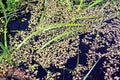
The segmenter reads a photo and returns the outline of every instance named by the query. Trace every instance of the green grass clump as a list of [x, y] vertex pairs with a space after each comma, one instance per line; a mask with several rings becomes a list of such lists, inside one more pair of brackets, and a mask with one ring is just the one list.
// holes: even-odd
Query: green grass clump
[[3, 29], [3, 34], [4, 40], [4, 44], [0, 42], [0, 46], [2, 50], [2, 53], [0, 53], [0, 63], [2, 60], [3, 59], [5, 58], [6, 60], [8, 57], [9, 55], [10, 57], [9, 49], [8, 51], [7, 38], [7, 26], [9, 21], [11, 17], [7, 18], [7, 16], [4, 4], [3, 5], [2, 0], [0, 0], [0, 5], [2, 9], [4, 15], [5, 21], [5, 23]]
[[2, 30], [3, 35], [0, 36], [3, 36], [3, 42], [4, 43], [0, 42], [0, 46], [2, 54], [1, 52], [0, 55], [0, 63], [2, 60], [3, 59], [5, 58], [7, 61], [10, 56], [11, 58], [11, 54], [10, 54], [7, 41], [8, 41], [7, 38], [8, 28], [7, 27], [9, 22], [13, 16], [8, 16], [7, 11], [9, 11], [13, 9], [12, 7], [14, 6], [15, 8], [14, 4], [15, 6], [15, 3], [19, 0], [8, 0], [6, 1], [7, 5], [7, 9], [6, 7], [3, 3], [2, 0], [0, 0], [0, 8], [2, 9], [0, 9], [4, 16], [2, 17], [4, 21], [4, 24], [0, 26], [1, 29], [2, 27], [3, 32]]
[[15, 8], [16, 1], [17, 2], [19, 2], [19, 0], [7, 0], [6, 4], [7, 2], [7, 10], [10, 11], [10, 10]]
[[7, 15], [4, 4], [3, 5], [2, 0], [0, 0], [0, 5], [2, 9], [4, 16], [5, 20], [5, 24], [3, 28], [4, 32], [3, 30], [4, 36], [4, 44], [6, 49], [8, 49], [7, 42], [7, 36], [6, 38], [7, 34], [7, 26], [10, 19], [10, 18], [11, 17], [7, 18]]

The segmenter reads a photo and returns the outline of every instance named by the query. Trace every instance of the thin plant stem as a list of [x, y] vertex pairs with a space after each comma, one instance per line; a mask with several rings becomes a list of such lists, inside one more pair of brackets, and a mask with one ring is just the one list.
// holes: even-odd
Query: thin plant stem
[[46, 8], [46, 0], [44, 0], [44, 9], [41, 16], [39, 24], [40, 22], [40, 25], [43, 21], [45, 16]]
[[28, 40], [33, 36], [37, 34], [43, 30], [42, 28], [34, 32], [27, 37], [20, 43], [16, 49], [18, 50], [22, 45], [26, 43], [27, 39]]
[[100, 3], [104, 1], [102, 0], [96, 0], [95, 2], [90, 5], [85, 9], [87, 9], [91, 8]]
[[77, 61], [76, 66], [79, 64], [80, 60], [80, 50], [77, 55]]
[[11, 56], [8, 49], [6, 49], [4, 45], [0, 42], [0, 46], [3, 52], [0, 56], [0, 62], [1, 62], [3, 58], [7, 57], [8, 58], [7, 56], [11, 57]]
[[100, 60], [102, 58], [99, 58], [89, 71], [84, 77], [82, 80], [86, 80], [92, 71]]
[[4, 44], [6, 49], [8, 49], [7, 42], [7, 27], [8, 23], [11, 18], [12, 17], [9, 17], [6, 22], [4, 28]]
[[2, 4], [2, 0], [0, 0], [0, 5], [2, 9], [4, 15], [5, 21], [7, 21], [7, 17], [5, 8], [3, 2]]
[[115, 7], [117, 11], [119, 10], [118, 6], [116, 4], [115, 0], [111, 0]]
[[85, 17], [80, 17], [74, 18], [73, 17], [72, 22], [77, 22], [75, 21], [80, 20], [91, 19], [95, 19], [103, 17], [101, 16], [83, 16]]
[[73, 7], [73, 5], [71, 1], [70, 0], [66, 0], [67, 3], [69, 7], [69, 10], [72, 11]]
[[83, 6], [83, 4], [84, 0], [80, 0], [80, 5], [79, 3], [78, 10], [76, 11], [80, 11]]

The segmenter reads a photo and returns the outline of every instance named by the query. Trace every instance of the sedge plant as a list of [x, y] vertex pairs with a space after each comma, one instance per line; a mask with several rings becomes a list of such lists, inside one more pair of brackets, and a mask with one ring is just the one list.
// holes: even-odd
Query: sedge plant
[[4, 26], [3, 29], [3, 35], [4, 43], [0, 42], [0, 47], [2, 51], [1, 50], [0, 57], [0, 61], [1, 63], [2, 59], [4, 59], [4, 58], [8, 60], [11, 56], [10, 55], [7, 43], [7, 28], [8, 22], [9, 22], [11, 17], [7, 17], [7, 15], [4, 4], [3, 5], [2, 0], [0, 0], [0, 5], [2, 9], [3, 15], [4, 13], [5, 24], [2, 26]]
[[[12, 17], [13, 16], [9, 16], [7, 12], [9, 11], [9, 12], [16, 9], [14, 8], [16, 7], [12, 7], [16, 5], [14, 4], [20, 0], [7, 0], [6, 2], [7, 6], [4, 5], [6, 4], [3, 4], [2, 0], [0, 0], [0, 9], [1, 7], [0, 11], [1, 9], [0, 13], [1, 11], [3, 13], [3, 17], [0, 18], [3, 18], [4, 22], [4, 24], [0, 26], [0, 29], [1, 27], [3, 31], [0, 33], [3, 33], [3, 42], [0, 42], [0, 47], [1, 51], [0, 56], [0, 61], [1, 63], [2, 59], [4, 59], [8, 60], [11, 56], [9, 50], [7, 40], [8, 42], [7, 38], [8, 28], [7, 29], [8, 24]], [[2, 35], [1, 34], [1, 36], [2, 36]]]

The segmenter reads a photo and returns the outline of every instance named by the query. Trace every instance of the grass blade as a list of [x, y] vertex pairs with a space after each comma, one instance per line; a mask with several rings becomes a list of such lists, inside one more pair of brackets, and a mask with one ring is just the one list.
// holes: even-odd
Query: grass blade
[[55, 37], [51, 40], [44, 44], [41, 48], [42, 49], [43, 49], [49, 45], [53, 42], [56, 42], [61, 38], [72, 33], [76, 32], [80, 30], [87, 29], [86, 27], [81, 28], [83, 27], [80, 28], [76, 30], [65, 31], [65, 32]]
[[80, 11], [83, 6], [84, 2], [84, 0], [80, 0], [80, 3], [78, 7], [78, 11]]
[[77, 26], [81, 27], [90, 26], [89, 24], [81, 24], [69, 23], [62, 23], [60, 24], [54, 24], [46, 26], [44, 30], [43, 31], [43, 32], [53, 29], [65, 27], [73, 27]]
[[85, 17], [80, 17], [74, 18], [73, 17], [72, 22], [77, 22], [75, 21], [79, 20], [92, 19], [101, 18], [103, 16], [83, 16]]
[[0, 42], [0, 46], [3, 52], [4, 53], [0, 53], [0, 61], [1, 63], [2, 59], [6, 57], [7, 55], [7, 57], [11, 57], [11, 56], [8, 49], [6, 49], [4, 45]]
[[96, 0], [96, 1], [87, 7], [87, 9], [91, 8], [100, 3], [104, 1], [102, 0]]
[[100, 60], [102, 58], [99, 58], [89, 71], [84, 77], [83, 80], [86, 80], [87, 78], [95, 67]]
[[26, 43], [26, 41], [30, 39], [32, 36], [36, 35], [44, 29], [42, 28], [34, 32], [27, 37], [20, 43], [16, 49], [18, 49], [16, 50], [20, 49], [21, 46]]
[[62, 23], [60, 24], [56, 24], [48, 25], [44, 27], [39, 27], [40, 26], [38, 25], [39, 28], [38, 29], [38, 30], [34, 32], [27, 37], [20, 43], [16, 49], [18, 49], [16, 50], [20, 49], [21, 46], [26, 43], [27, 39], [28, 40], [35, 35], [39, 34], [38, 33], [47, 31], [53, 29], [64, 27], [72, 27], [77, 26], [81, 27], [90, 26], [89, 24], [80, 24], [66, 23]]
[[7, 27], [8, 23], [12, 17], [9, 17], [6, 22], [4, 28], [4, 44], [6, 49], [8, 49], [7, 40]]
[[72, 11], [73, 7], [73, 5], [71, 1], [70, 0], [66, 0], [67, 3], [69, 7], [69, 10]]
[[40, 22], [40, 25], [43, 21], [45, 16], [46, 8], [46, 0], [44, 0], [44, 9], [41, 16], [39, 24]]
[[3, 44], [0, 42], [0, 46], [3, 51], [7, 51], [6, 50]]
[[2, 0], [0, 0], [0, 5], [2, 9], [4, 16], [4, 17], [7, 22], [7, 17], [4, 4], [3, 5]]
[[56, 41], [62, 37], [69, 34], [73, 32], [74, 31], [68, 31], [70, 32], [65, 32], [55, 37], [51, 40], [44, 44], [41, 48], [42, 49], [43, 49], [50, 44], [55, 41]]
[[111, 0], [115, 7], [117, 11], [119, 10], [118, 6], [116, 4], [115, 0]]

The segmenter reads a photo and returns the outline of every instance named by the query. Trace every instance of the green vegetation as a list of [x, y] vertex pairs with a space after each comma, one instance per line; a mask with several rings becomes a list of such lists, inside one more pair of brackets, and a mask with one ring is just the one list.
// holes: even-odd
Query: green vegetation
[[91, 8], [104, 1], [105, 0], [97, 0], [91, 4], [87, 7], [87, 9]]
[[44, 9], [41, 16], [39, 24], [40, 22], [40, 25], [43, 21], [45, 16], [46, 8], [46, 0], [44, 0], [44, 8], [43, 6]]
[[20, 1], [18, 0], [7, 0], [6, 2], [7, 6], [4, 5], [2, 1], [3, 0], [0, 0], [0, 9], [1, 7], [0, 12], [3, 13], [3, 16], [0, 17], [0, 19], [3, 19], [4, 21], [3, 26], [1, 23], [0, 27], [2, 30], [1, 29], [2, 32], [0, 33], [4, 33], [2, 34], [4, 35], [0, 34], [1, 38], [3, 35], [3, 42], [5, 43], [0, 42], [0, 48], [2, 49], [2, 53], [0, 53], [0, 61], [1, 63], [2, 59], [6, 58], [4, 59], [8, 60], [11, 56], [10, 57], [11, 54], [9, 52], [8, 43], [6, 42], [8, 42], [7, 38], [8, 28], [7, 29], [8, 24], [13, 16], [12, 15], [8, 15], [8, 12], [12, 12], [14, 15], [14, 12], [18, 11], [17, 10], [15, 6], [16, 3]]
[[[4, 16], [5, 20], [5, 24], [3, 28], [3, 32], [4, 42], [4, 46], [1, 42], [0, 45], [1, 49], [2, 47], [3, 53], [1, 53], [2, 55], [0, 57], [1, 58], [0, 63], [1, 61], [6, 55], [10, 55], [9, 52], [8, 46], [7, 43], [7, 26], [9, 21], [11, 17], [7, 18], [7, 16], [4, 4], [3, 5], [2, 1], [0, 1], [0, 5], [2, 9]], [[6, 57], [6, 59], [7, 59], [7, 58]]]
[[[0, 51], [0, 64], [4, 58], [8, 63], [8, 64], [12, 64], [12, 61], [10, 59], [11, 57], [11, 55], [8, 49], [6, 49], [4, 45], [0, 42], [0, 49], [1, 47], [2, 51]], [[10, 61], [9, 61], [9, 60], [10, 60]]]
[[[22, 46], [25, 46], [23, 45], [27, 44], [28, 40], [29, 40], [35, 36], [37, 36], [37, 34], [42, 33], [49, 32], [47, 31], [54, 30], [64, 28], [77, 28], [73, 30], [72, 29], [67, 31], [62, 31], [64, 32], [56, 36], [42, 45], [42, 47], [40, 47], [40, 50], [44, 50], [43, 49], [48, 47], [49, 46], [53, 43], [56, 42], [54, 43], [60, 42], [61, 38], [62, 38], [71, 34], [74, 34], [76, 32], [88, 31], [86, 30], [91, 27], [92, 24], [89, 24], [77, 23], [77, 21], [81, 20], [85, 21], [83, 20], [94, 19], [100, 19], [99, 26], [101, 26], [102, 24], [104, 15], [98, 16], [95, 15], [91, 16], [92, 15], [88, 16], [82, 16], [76, 17], [76, 16], [72, 18], [71, 22], [67, 23], [57, 23], [49, 25], [48, 24], [44, 25], [41, 23], [43, 23], [46, 16], [46, 11], [47, 5], [46, 7], [47, 0], [44, 0], [43, 5], [43, 11], [41, 15], [41, 17], [39, 21], [39, 24], [36, 26], [34, 26], [38, 29], [37, 30], [33, 32], [22, 41], [17, 45], [16, 50], [20, 50]], [[7, 60], [9, 65], [10, 64], [14, 64], [13, 63], [11, 60], [9, 63], [8, 59], [9, 60], [11, 59], [11, 55], [10, 51], [11, 47], [8, 46], [8, 42], [7, 38], [8, 28], [7, 29], [8, 24], [13, 16], [7, 14], [9, 13], [7, 12], [16, 13], [16, 11], [20, 8], [15, 8], [16, 4], [20, 3], [20, 0], [7, 0], [6, 2], [7, 6], [4, 5], [2, 1], [3, 0], [0, 0], [0, 9], [1, 11], [0, 12], [4, 15], [1, 17], [4, 21], [4, 24], [2, 25], [0, 25], [0, 33], [1, 33], [3, 33], [3, 36], [2, 34], [0, 34], [0, 36], [2, 35], [3, 38], [3, 42], [4, 43], [0, 42], [0, 61], [1, 63], [3, 59]], [[81, 13], [86, 10], [88, 10], [100, 4], [104, 3], [106, 4], [102, 7], [101, 12], [102, 10], [102, 9], [108, 5], [107, 1], [101, 0], [93, 0], [89, 3], [84, 0], [76, 0], [70, 1], [72, 0], [67, 0], [64, 2], [68, 5], [67, 7], [69, 8], [70, 12], [75, 11], [74, 9], [74, 5], [75, 7], [74, 3], [77, 3], [77, 8], [76, 10], [78, 14], [79, 12]], [[83, 80], [86, 80], [87, 78], [95, 67], [98, 62], [99, 62], [101, 58], [100, 57], [89, 71], [84, 77]], [[110, 3], [111, 1], [114, 5], [116, 10], [118, 11], [119, 9], [117, 5], [116, 4], [115, 0], [109, 0]], [[59, 0], [61, 3], [65, 1], [63, 0]], [[80, 61], [79, 60], [79, 55], [78, 53], [78, 57], [77, 61]], [[98, 33], [97, 36], [99, 37]], [[26, 1], [25, 5], [27, 3]], [[99, 29], [101, 27], [97, 28]], [[78, 65], [79, 62], [77, 62]], [[21, 5], [23, 5], [22, 3]], [[99, 34], [99, 31], [98, 32]]]
[[[74, 24], [66, 23], [62, 23], [60, 24], [55, 24], [44, 26], [39, 26], [38, 24], [38, 30], [34, 32], [31, 34], [20, 43], [16, 49], [18, 50], [22, 45], [26, 43], [26, 41], [30, 39], [32, 37], [38, 34], [38, 33], [47, 31], [53, 29], [65, 27], [75, 27], [76, 26], [81, 27], [85, 27], [85, 26], [89, 27], [91, 25], [87, 24]], [[52, 42], [53, 42], [53, 40], [57, 38], [58, 39], [58, 36], [56, 36], [56, 38], [55, 38], [51, 41], [50, 41], [47, 43], [46, 43], [43, 48], [42, 46], [43, 49], [45, 46], [47, 44], [47, 45]], [[64, 34], [63, 32], [62, 36]], [[59, 37], [60, 38], [63, 36]]]

